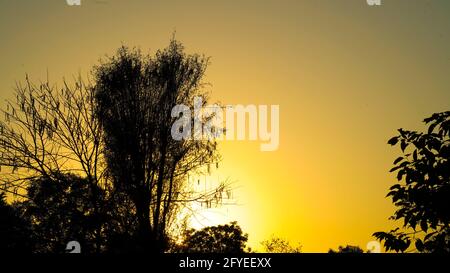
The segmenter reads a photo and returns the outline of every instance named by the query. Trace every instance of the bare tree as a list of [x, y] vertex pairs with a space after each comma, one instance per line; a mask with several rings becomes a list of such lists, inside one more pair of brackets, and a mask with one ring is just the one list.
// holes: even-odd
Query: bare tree
[[4, 121], [0, 121], [0, 158], [2, 190], [19, 194], [26, 186], [30, 179], [41, 177], [52, 178], [55, 173], [71, 172], [79, 174], [88, 179], [90, 183], [97, 184], [104, 183], [104, 174], [105, 168], [100, 151], [102, 135], [98, 122], [94, 114], [93, 89], [82, 81], [81, 77], [76, 78], [72, 87], [65, 80], [61, 89], [54, 85], [50, 85], [49, 81], [38, 84], [32, 83], [27, 75], [25, 83], [17, 83], [15, 88], [16, 102], [7, 101], [6, 109], [0, 110], [4, 116]]
[[[0, 173], [1, 185], [0, 190], [25, 198], [30, 197], [25, 193], [32, 181], [42, 178], [52, 180], [57, 180], [61, 177], [61, 173], [75, 173], [85, 178], [91, 189], [90, 202], [96, 205], [94, 214], [98, 215], [103, 206], [100, 202], [101, 190], [107, 188], [106, 170], [101, 151], [102, 141], [102, 132], [94, 113], [93, 89], [89, 84], [85, 84], [80, 76], [74, 80], [74, 85], [69, 85], [64, 79], [62, 88], [50, 84], [48, 80], [43, 83], [35, 84], [26, 76], [25, 82], [16, 84], [15, 92], [16, 102], [7, 101], [6, 109], [1, 110], [5, 120], [0, 122], [0, 164], [2, 168]], [[96, 231], [97, 243], [97, 250], [100, 250], [101, 225]]]

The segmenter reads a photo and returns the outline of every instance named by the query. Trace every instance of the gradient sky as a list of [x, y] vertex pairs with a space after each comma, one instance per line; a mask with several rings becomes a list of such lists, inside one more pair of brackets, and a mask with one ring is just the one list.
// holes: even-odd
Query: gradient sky
[[382, 0], [381, 7], [369, 7], [364, 0], [245, 1], [203, 0], [156, 1], [142, 0], [83, 0], [80, 7], [68, 7], [64, 0], [33, 1], [17, 0], [0, 0], [0, 101], [12, 97], [15, 80], [24, 80], [25, 72], [34, 80], [45, 79], [48, 70], [51, 81], [60, 81], [63, 76], [69, 79], [79, 73], [86, 75], [102, 56], [113, 54], [121, 44], [140, 47], [144, 52], [152, 52], [166, 46], [174, 31], [189, 53], [203, 53], [212, 59], [205, 79], [211, 83], [212, 100], [227, 104], [280, 104], [280, 146], [277, 152], [259, 152], [259, 142], [242, 141], [222, 142], [220, 148], [223, 159], [220, 168], [213, 176], [234, 181], [236, 205], [204, 212], [203, 225], [217, 224], [235, 220], [249, 233], [251, 246], [258, 248], [258, 243], [274, 234], [302, 244], [304, 252], [321, 252], [347, 244], [365, 247], [373, 232], [391, 228], [394, 224], [387, 220], [394, 210], [389, 199], [384, 198], [395, 177], [387, 172], [399, 151], [385, 144], [398, 128], [423, 129], [422, 120], [433, 113], [448, 110], [450, 105], [450, 15], [450, 0]]

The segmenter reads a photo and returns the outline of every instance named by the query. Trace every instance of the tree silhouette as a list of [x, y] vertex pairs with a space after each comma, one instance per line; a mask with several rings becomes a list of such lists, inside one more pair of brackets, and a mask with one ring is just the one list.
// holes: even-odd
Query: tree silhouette
[[246, 243], [248, 239], [248, 235], [244, 234], [237, 222], [232, 222], [228, 224], [208, 227], [198, 230], [191, 229], [186, 231], [183, 242], [180, 244], [175, 246], [173, 252], [192, 253], [243, 253], [246, 247]]
[[384, 241], [384, 245], [388, 251], [391, 250], [405, 252], [414, 240], [416, 249], [421, 252], [450, 252], [450, 130], [450, 111], [440, 113], [436, 113], [423, 121], [428, 125], [428, 132], [418, 132], [399, 129], [399, 135], [390, 139], [388, 143], [393, 146], [399, 144], [403, 154], [394, 161], [394, 167], [389, 171], [397, 173], [397, 183], [391, 187], [387, 196], [392, 198], [393, 202], [398, 209], [390, 219], [403, 221], [402, 229], [397, 228], [388, 232], [377, 232], [373, 234], [379, 241]]
[[54, 174], [55, 178], [41, 177], [33, 180], [27, 189], [27, 200], [18, 204], [22, 211], [23, 216], [32, 224], [33, 234], [36, 239], [36, 252], [49, 253], [64, 253], [66, 245], [69, 241], [75, 240], [79, 242], [83, 245], [83, 250], [89, 253], [101, 248], [101, 245], [96, 246], [95, 244], [104, 244], [103, 234], [96, 234], [100, 230], [104, 230], [107, 216], [100, 214], [95, 210], [103, 204], [96, 204], [104, 201], [103, 198], [98, 199], [93, 203], [91, 197], [91, 188], [87, 180], [71, 174]]
[[7, 235], [19, 242], [23, 241], [27, 242], [27, 248], [16, 242], [9, 247], [12, 251], [23, 252], [32, 251], [36, 253], [66, 253], [66, 244], [70, 241], [78, 241], [82, 246], [84, 253], [105, 252], [121, 253], [130, 251], [132, 242], [128, 239], [126, 243], [119, 244], [118, 240], [126, 237], [131, 238], [136, 224], [131, 204], [125, 198], [108, 197], [101, 189], [97, 189], [99, 198], [92, 203], [91, 186], [86, 179], [73, 174], [66, 174], [58, 173], [52, 178], [40, 177], [31, 181], [26, 191], [24, 201], [16, 202], [11, 207], [4, 202], [1, 207], [8, 207], [10, 215], [14, 215], [13, 220], [8, 220], [13, 216], [0, 216], [2, 220], [9, 221], [8, 225], [17, 226], [13, 223], [23, 223], [21, 238], [11, 231], [5, 231], [5, 239], [8, 232], [13, 234]]
[[[212, 140], [174, 140], [171, 135], [172, 125], [177, 118], [171, 116], [172, 108], [177, 105], [193, 106], [194, 96], [202, 96], [206, 103], [206, 95], [201, 90], [203, 86], [202, 81], [208, 62], [207, 58], [197, 55], [186, 55], [180, 42], [172, 40], [167, 48], [157, 52], [154, 57], [142, 55], [139, 51], [121, 47], [116, 54], [95, 68], [95, 96], [98, 110], [96, 113], [104, 131], [105, 153], [109, 172], [112, 178], [115, 189], [125, 193], [135, 205], [138, 224], [138, 236], [143, 248], [149, 251], [162, 252], [167, 246], [167, 227], [175, 220], [180, 207], [195, 200], [210, 202], [219, 200], [223, 189], [223, 184], [210, 192], [194, 196], [190, 187], [186, 183], [188, 173], [198, 171], [217, 162], [219, 158], [216, 152], [216, 142]], [[189, 122], [195, 122], [193, 117]]]
[[1, 177], [3, 182], [2, 190], [20, 194], [20, 189], [25, 189], [27, 184], [31, 180], [41, 176], [50, 178], [62, 172], [71, 172], [83, 174], [91, 184], [101, 184], [104, 177], [104, 165], [100, 151], [102, 133], [94, 113], [93, 89], [79, 78], [75, 80], [74, 86], [70, 86], [65, 80], [61, 89], [55, 85], [51, 85], [49, 81], [38, 84], [33, 84], [27, 75], [25, 83], [17, 83], [15, 90], [16, 102], [7, 101], [7, 108], [0, 111], [4, 114], [4, 121], [0, 121], [0, 148], [2, 152], [0, 157]]
[[[93, 69], [92, 84], [86, 83], [79, 77], [73, 86], [64, 81], [62, 89], [50, 84], [48, 80], [37, 85], [26, 77], [25, 83], [18, 83], [15, 89], [16, 102], [7, 101], [6, 109], [1, 110], [5, 118], [0, 123], [0, 192], [8, 193], [19, 201], [14, 205], [15, 212], [32, 226], [30, 233], [36, 238], [35, 248], [37, 252], [63, 252], [68, 239], [82, 242], [84, 252], [161, 252], [167, 249], [171, 228], [181, 210], [189, 208], [192, 202], [200, 202], [208, 207], [220, 203], [226, 184], [222, 182], [218, 187], [200, 192], [196, 191], [189, 178], [209, 172], [211, 165], [217, 165], [220, 158], [216, 150], [218, 144], [212, 139], [195, 140], [191, 139], [174, 140], [171, 134], [172, 124], [181, 117], [172, 117], [172, 110], [175, 105], [193, 106], [195, 96], [207, 103], [207, 93], [203, 91], [206, 85], [202, 81], [208, 62], [204, 56], [185, 54], [180, 43], [173, 39], [166, 49], [158, 51], [155, 56], [144, 56], [137, 50], [121, 47], [115, 56], [108, 58]], [[212, 118], [200, 119], [195, 115], [188, 118], [188, 123], [200, 122], [201, 127]]]
[[362, 249], [358, 246], [354, 246], [348, 245], [344, 247], [343, 246], [339, 246], [337, 251], [332, 249], [329, 250], [328, 253], [364, 253], [363, 249]]
[[0, 193], [0, 253], [31, 253], [33, 250], [34, 244], [30, 227], [30, 223], [25, 220], [15, 208], [14, 206], [7, 204], [6, 200], [6, 196], [4, 193]]
[[[43, 179], [48, 181], [59, 180], [61, 173], [76, 173], [85, 178], [91, 190], [89, 199], [92, 204], [99, 204], [100, 196], [100, 188], [105, 190], [108, 186], [105, 174], [105, 166], [100, 148], [102, 144], [102, 133], [94, 113], [94, 100], [92, 87], [82, 81], [80, 77], [76, 79], [73, 86], [64, 81], [62, 89], [50, 84], [48, 80], [44, 83], [36, 84], [31, 81], [27, 74], [25, 83], [17, 83], [15, 90], [16, 102], [7, 101], [7, 108], [0, 111], [4, 114], [4, 120], [0, 122], [0, 182], [1, 180], [0, 190], [27, 199], [26, 192], [30, 184], [34, 181]], [[95, 212], [99, 213], [100, 208], [95, 207]], [[64, 214], [64, 210], [58, 213]], [[100, 229], [96, 233], [101, 234]]]
[[279, 237], [273, 236], [270, 239], [262, 241], [261, 244], [263, 247], [263, 251], [269, 253], [301, 253], [302, 246], [299, 243], [297, 246], [293, 246], [290, 242], [285, 239]]

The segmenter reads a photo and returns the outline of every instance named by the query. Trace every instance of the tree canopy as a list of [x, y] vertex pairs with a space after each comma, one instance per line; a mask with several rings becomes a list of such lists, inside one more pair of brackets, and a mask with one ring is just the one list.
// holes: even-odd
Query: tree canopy
[[[73, 86], [64, 80], [61, 88], [47, 81], [36, 84], [27, 76], [24, 83], [17, 83], [15, 90], [16, 101], [7, 101], [6, 109], [2, 109], [5, 118], [0, 122], [0, 190], [16, 200], [14, 208], [4, 203], [4, 214], [14, 220], [16, 216], [29, 222], [32, 228], [28, 231], [37, 239], [36, 245], [40, 252], [64, 252], [65, 244], [70, 240], [79, 240], [83, 245], [83, 252], [163, 252], [167, 250], [172, 224], [176, 222], [178, 213], [194, 202], [219, 205], [227, 185], [220, 182], [217, 187], [200, 192], [195, 190], [191, 177], [208, 173], [211, 166], [217, 166], [220, 157], [217, 151], [217, 144], [213, 139], [199, 140], [182, 139], [176, 141], [171, 135], [172, 124], [179, 116], [173, 116], [171, 109], [176, 105], [192, 106], [196, 97], [201, 97], [203, 102], [207, 103], [206, 85], [203, 79], [209, 61], [207, 57], [197, 54], [186, 54], [181, 43], [172, 38], [167, 48], [158, 51], [153, 55], [144, 55], [138, 50], [123, 46], [112, 56], [104, 59], [94, 67], [89, 79], [76, 78]], [[194, 116], [187, 121], [192, 123], [200, 117]], [[4, 229], [16, 227], [7, 225]], [[199, 120], [202, 125], [207, 120]]]
[[262, 241], [261, 244], [263, 246], [263, 250], [264, 252], [273, 253], [301, 253], [302, 246], [299, 242], [297, 245], [293, 245], [287, 240], [283, 238], [275, 236], [272, 236], [270, 239]]
[[400, 252], [407, 251], [413, 241], [416, 250], [420, 252], [450, 252], [450, 204], [449, 200], [450, 194], [450, 111], [440, 113], [436, 113], [424, 120], [428, 127], [427, 132], [418, 132], [399, 129], [399, 134], [388, 141], [391, 146], [400, 146], [402, 154], [394, 162], [394, 167], [389, 171], [397, 173], [397, 182], [391, 187], [387, 196], [391, 198], [397, 210], [390, 219], [403, 221], [403, 225], [389, 232], [377, 232], [373, 235], [384, 243], [385, 249]]
[[188, 229], [185, 234], [182, 243], [175, 247], [175, 252], [194, 253], [243, 253], [246, 249], [246, 245], [248, 238], [248, 234], [244, 234], [237, 222], [231, 222], [231, 223], [222, 225], [206, 227], [200, 230]]
[[358, 246], [347, 245], [344, 247], [345, 246], [340, 246], [339, 245], [338, 250], [330, 249], [328, 253], [332, 254], [339, 253], [364, 253], [363, 249], [362, 249]]
[[95, 87], [96, 115], [104, 132], [104, 152], [110, 176], [115, 189], [125, 193], [135, 205], [137, 215], [139, 240], [142, 244], [154, 246], [153, 251], [163, 251], [167, 246], [167, 230], [181, 208], [190, 202], [207, 198], [220, 199], [222, 186], [205, 195], [193, 196], [186, 182], [189, 173], [197, 172], [212, 164], [216, 164], [219, 158], [216, 149], [217, 145], [214, 140], [195, 141], [185, 140], [174, 140], [171, 134], [172, 126], [177, 117], [172, 116], [172, 109], [177, 105], [193, 105], [195, 96], [207, 97], [202, 89], [202, 79], [209, 60], [201, 55], [188, 55], [184, 53], [183, 46], [173, 39], [166, 49], [158, 51], [154, 57], [142, 55], [139, 50], [123, 47], [118, 50], [117, 54], [95, 67]]
[[34, 248], [34, 244], [30, 228], [30, 224], [25, 218], [21, 217], [20, 213], [14, 206], [10, 205], [6, 202], [6, 196], [4, 193], [0, 193], [0, 253], [7, 253], [5, 252], [14, 253], [31, 253]]

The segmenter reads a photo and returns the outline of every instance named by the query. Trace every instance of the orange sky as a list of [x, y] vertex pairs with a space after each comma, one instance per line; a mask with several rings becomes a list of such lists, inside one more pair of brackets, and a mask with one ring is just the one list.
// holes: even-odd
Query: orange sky
[[0, 100], [13, 96], [13, 84], [27, 73], [35, 80], [44, 79], [48, 69], [51, 80], [58, 81], [64, 76], [68, 78], [79, 73], [87, 74], [103, 55], [112, 53], [121, 45], [138, 46], [145, 52], [165, 47], [175, 30], [177, 39], [185, 44], [188, 53], [202, 53], [212, 57], [206, 80], [211, 83], [212, 99], [225, 104], [280, 104], [280, 147], [276, 152], [261, 152], [257, 141], [222, 141], [220, 148], [223, 159], [220, 168], [213, 176], [234, 181], [236, 204], [202, 213], [209, 218], [201, 224], [216, 224], [236, 220], [250, 236], [250, 244], [257, 249], [259, 242], [274, 234], [302, 243], [304, 252], [322, 252], [343, 244], [361, 245], [364, 249], [373, 232], [388, 229], [393, 225], [386, 219], [394, 212], [390, 201], [384, 197], [394, 178], [388, 171], [398, 151], [385, 144], [398, 128], [422, 129], [421, 120], [435, 112], [449, 110], [450, 102], [450, 54], [448, 50], [450, 39], [450, 2], [446, 0], [384, 0], [381, 7], [369, 7], [365, 0], [227, 1], [222, 0], [158, 1], [82, 0], [81, 7], [68, 7], [63, 0], [41, 1], [0, 1]]

